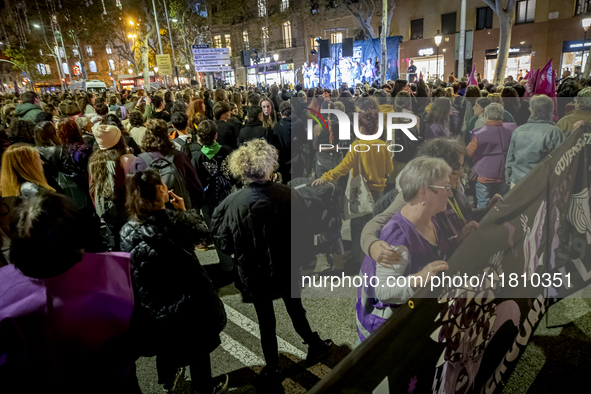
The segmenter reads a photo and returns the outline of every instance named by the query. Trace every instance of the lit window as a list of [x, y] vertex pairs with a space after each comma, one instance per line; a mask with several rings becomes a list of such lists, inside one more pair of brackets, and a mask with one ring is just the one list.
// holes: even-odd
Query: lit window
[[63, 64], [62, 62], [62, 69], [63, 73], [69, 75], [69, 69], [68, 64], [64, 62]]
[[43, 52], [42, 49], [39, 49], [39, 52], [41, 56], [43, 56]]
[[519, 1], [517, 4], [516, 23], [521, 23], [534, 22], [536, 0], [525, 0], [523, 1]]
[[37, 64], [37, 67], [36, 67], [40, 75], [46, 75], [46, 71], [45, 66], [44, 64]]
[[266, 16], [267, 12], [267, 7], [266, 0], [258, 0], [258, 13], [259, 17], [263, 17]]
[[89, 56], [93, 56], [93, 53], [92, 46], [88, 45], [86, 47], [86, 51]]
[[130, 66], [131, 64], [131, 62], [129, 61], [127, 61], [127, 65]]
[[216, 35], [218, 36], [214, 36], [214, 47], [217, 48], [222, 48], [222, 44], [221, 37], [220, 35]]
[[54, 52], [57, 54], [59, 49], [59, 56], [63, 58], [65, 58], [65, 51], [63, 47], [54, 46]]
[[45, 64], [45, 67], [46, 75], [50, 75], [51, 73], [51, 69], [49, 64]]
[[112, 54], [112, 50], [109, 44], [106, 45], [106, 50], [107, 54]]
[[289, 8], [289, 0], [281, 0], [280, 8], [281, 12], [286, 12]]
[[247, 31], [243, 31], [243, 41], [244, 49], [249, 49], [249, 36]]
[[90, 60], [89, 65], [90, 72], [96, 73], [97, 72], [97, 68], [96, 63], [95, 61], [91, 61]]
[[283, 32], [284, 44], [285, 48], [291, 48], [292, 46], [291, 29], [291, 25], [289, 21], [284, 23], [283, 24]]
[[114, 60], [110, 59], [108, 61], [109, 65], [109, 69], [112, 71], [116, 70], [115, 69], [115, 65]]
[[226, 47], [229, 49], [229, 53], [231, 56], [231, 39], [230, 34], [225, 34], [224, 39], [225, 37], [225, 43]]
[[262, 36], [263, 40], [267, 40], [269, 38], [268, 34], [268, 30], [267, 28], [263, 26], [262, 29]]
[[331, 36], [331, 43], [335, 44], [338, 43], [342, 43], [342, 33], [338, 32], [340, 33], [332, 33]]
[[79, 56], [79, 54], [78, 49], [74, 48], [71, 50], [73, 51], [73, 55], [75, 56]]

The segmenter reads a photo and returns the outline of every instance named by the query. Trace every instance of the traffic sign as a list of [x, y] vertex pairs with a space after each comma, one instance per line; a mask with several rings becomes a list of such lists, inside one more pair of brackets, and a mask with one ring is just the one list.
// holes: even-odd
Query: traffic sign
[[229, 48], [203, 48], [199, 49], [197, 48], [193, 48], [193, 54], [229, 54]]
[[196, 67], [195, 71], [198, 72], [217, 72], [228, 71], [232, 71], [232, 67], [230, 66], [208, 66], [210, 67], [204, 66], [199, 66], [201, 67]]
[[165, 55], [156, 55], [156, 59], [157, 65], [159, 69], [159, 73], [162, 75], [172, 75], [172, 65], [170, 57], [171, 56], [167, 54]]
[[192, 45], [192, 48], [197, 49], [209, 48], [209, 44], [200, 44], [196, 45]]
[[223, 65], [227, 65], [231, 64], [231, 62], [228, 58], [228, 60], [212, 60], [200, 61], [196, 61], [194, 62], [195, 66], [210, 66]]
[[228, 54], [213, 54], [209, 55], [193, 55], [193, 57], [195, 61], [211, 60], [230, 60], [230, 55]]

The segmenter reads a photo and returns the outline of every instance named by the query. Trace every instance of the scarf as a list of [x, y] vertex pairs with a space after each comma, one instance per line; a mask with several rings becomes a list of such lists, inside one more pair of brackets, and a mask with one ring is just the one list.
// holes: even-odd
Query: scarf
[[221, 149], [221, 145], [219, 143], [215, 142], [210, 145], [202, 147], [201, 151], [207, 158], [211, 160], [219, 151]]

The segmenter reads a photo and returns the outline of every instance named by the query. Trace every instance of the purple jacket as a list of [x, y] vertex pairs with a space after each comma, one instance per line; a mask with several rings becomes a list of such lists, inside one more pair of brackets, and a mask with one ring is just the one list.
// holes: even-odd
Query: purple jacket
[[502, 125], [488, 125], [473, 131], [473, 139], [476, 139], [477, 147], [474, 153], [475, 171], [479, 176], [497, 179], [504, 181], [505, 175], [505, 164], [508, 150], [510, 145], [512, 133], [517, 127], [516, 123], [502, 123]]
[[[114, 386], [121, 383], [129, 373], [133, 373], [132, 360], [124, 357], [125, 335], [129, 328], [134, 304], [134, 296], [130, 270], [129, 253], [112, 253], [92, 254], [86, 253], [81, 261], [59, 276], [46, 279], [36, 279], [25, 276], [13, 264], [0, 268], [0, 376], [4, 386], [25, 387], [24, 392], [36, 384], [41, 384], [50, 391], [57, 386], [65, 390], [75, 381], [94, 382], [104, 380]], [[23, 381], [23, 375], [30, 377]]]
[[[431, 218], [438, 233], [439, 245], [435, 248], [419, 234], [415, 226], [398, 211], [384, 227], [381, 232], [380, 239], [394, 246], [406, 246], [409, 251], [409, 260], [405, 276], [417, 273], [432, 261], [443, 260], [452, 255], [453, 249], [441, 231], [435, 218]], [[374, 290], [372, 286], [367, 287], [361, 286], [358, 290], [358, 301], [356, 306], [357, 322], [357, 329], [360, 340], [363, 341], [386, 320], [379, 315], [372, 313], [375, 309], [389, 308], [390, 306], [379, 302], [375, 297]], [[376, 263], [370, 256], [365, 256], [361, 269], [361, 276], [367, 275], [369, 279], [376, 275]]]
[[449, 121], [445, 125], [437, 123], [430, 123], [426, 125], [425, 134], [425, 138], [426, 140], [443, 137], [450, 137], [451, 135], [449, 128]]

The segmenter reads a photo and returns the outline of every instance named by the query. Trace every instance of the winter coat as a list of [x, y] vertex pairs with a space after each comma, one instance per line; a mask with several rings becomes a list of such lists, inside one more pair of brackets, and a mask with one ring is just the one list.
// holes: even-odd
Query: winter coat
[[[281, 118], [279, 122], [274, 126], [273, 133], [271, 140], [271, 144], [278, 150], [278, 161], [279, 167], [278, 171], [281, 173], [284, 183], [287, 183], [291, 178], [291, 159], [292, 155], [291, 146], [291, 140], [292, 118]], [[297, 122], [299, 118], [295, 118]]]
[[220, 344], [219, 334], [226, 325], [226, 316], [224, 308], [210, 280], [194, 253], [194, 248], [207, 234], [207, 229], [196, 210], [185, 211], [159, 210], [152, 212], [145, 222], [130, 221], [124, 225], [120, 232], [121, 249], [131, 253], [132, 273], [139, 296], [138, 304], [145, 317], [144, 328], [152, 339], [151, 344], [145, 344], [156, 354], [166, 354], [172, 358], [179, 367], [189, 364], [197, 354], [210, 353]]
[[308, 256], [296, 256], [292, 253], [309, 253], [312, 244], [307, 244], [306, 236], [313, 234], [305, 209], [297, 192], [293, 193], [289, 187], [268, 181], [251, 183], [245, 188], [228, 196], [215, 210], [212, 219], [211, 231], [216, 247], [225, 254], [234, 255], [238, 276], [240, 281], [239, 286], [245, 303], [257, 300], [274, 300], [289, 291], [290, 281], [295, 281], [292, 285], [292, 296], [299, 291], [299, 266]]
[[44, 173], [48, 184], [61, 193], [63, 192], [58, 183], [58, 174], [62, 173], [77, 180], [81, 178], [87, 178], [85, 169], [78, 167], [74, 162], [68, 151], [61, 146], [47, 146], [43, 147], [34, 147], [39, 153], [43, 162]]
[[43, 111], [39, 105], [28, 103], [23, 103], [16, 107], [15, 113], [19, 120], [29, 120], [35, 123], [36, 116]]
[[564, 133], [552, 123], [534, 120], [530, 118], [526, 124], [515, 129], [512, 135], [506, 161], [505, 179], [507, 183], [516, 183], [526, 175], [553, 150], [561, 144], [564, 140]]
[[233, 150], [237, 148], [238, 132], [234, 124], [230, 123], [229, 121], [225, 121], [217, 120], [215, 122], [218, 128], [218, 135], [217, 142], [221, 145], [225, 145], [229, 147]]
[[267, 128], [263, 126], [262, 122], [258, 120], [248, 120], [243, 128], [240, 130], [238, 138], [238, 146], [242, 145], [251, 140], [256, 139], [264, 139], [268, 142], [271, 142], [272, 131]]
[[574, 128], [574, 124], [579, 121], [591, 122], [591, 111], [583, 108], [578, 108], [571, 112], [557, 123], [557, 127], [565, 134], [565, 137], [568, 137]]

